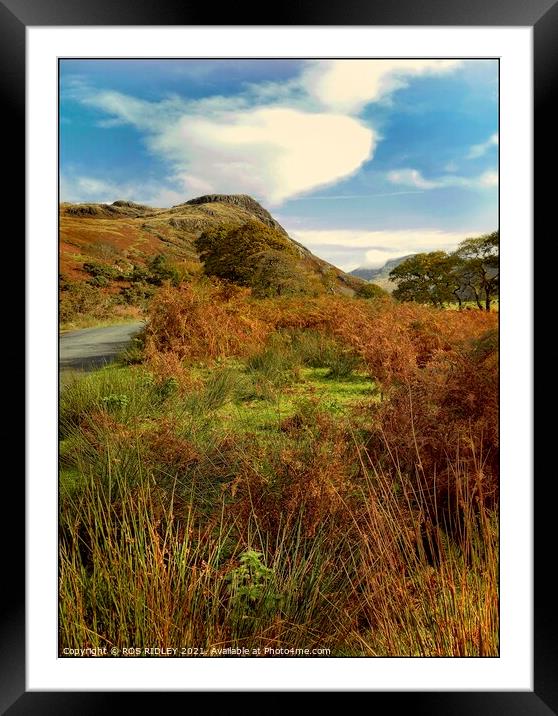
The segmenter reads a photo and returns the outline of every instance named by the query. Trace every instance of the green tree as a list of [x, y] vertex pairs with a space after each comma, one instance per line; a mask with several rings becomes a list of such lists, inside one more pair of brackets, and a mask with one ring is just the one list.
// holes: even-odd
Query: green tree
[[179, 277], [178, 272], [175, 266], [171, 264], [167, 256], [163, 254], [159, 254], [151, 258], [148, 263], [147, 282], [159, 286], [166, 280], [170, 281], [176, 286], [179, 282]]
[[469, 291], [474, 298], [479, 308], [490, 312], [492, 301], [499, 291], [499, 231], [477, 237], [468, 238], [461, 242], [454, 254], [458, 262], [456, 270], [463, 290]]
[[284, 251], [269, 249], [253, 256], [254, 264], [254, 272], [251, 278], [250, 284], [256, 297], [270, 297], [305, 293], [307, 288], [305, 278], [293, 255]]
[[443, 251], [414, 254], [390, 271], [390, 279], [398, 285], [392, 295], [399, 300], [423, 303], [431, 303], [437, 307], [442, 307], [447, 303], [457, 300], [461, 303], [461, 299], [459, 291], [460, 285], [455, 272], [458, 261], [457, 257], [450, 255]]
[[258, 258], [270, 251], [282, 253], [286, 262], [288, 257], [297, 257], [296, 251], [293, 246], [285, 236], [276, 230], [256, 220], [252, 220], [240, 226], [223, 225], [203, 232], [196, 242], [205, 273], [223, 279], [242, 285], [250, 286], [259, 270]]

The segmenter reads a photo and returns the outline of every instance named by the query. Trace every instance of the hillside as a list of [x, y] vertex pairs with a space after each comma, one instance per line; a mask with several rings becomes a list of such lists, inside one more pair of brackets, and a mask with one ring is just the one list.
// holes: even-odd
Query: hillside
[[366, 281], [375, 283], [390, 292], [395, 288], [395, 284], [389, 279], [390, 272], [397, 266], [414, 254], [411, 254], [388, 260], [384, 265], [378, 268], [373, 268], [359, 267], [350, 272], [352, 276], [360, 278]]
[[97, 271], [105, 278], [97, 283], [104, 292], [114, 292], [127, 283], [126, 278], [135, 267], [146, 267], [156, 256], [163, 255], [182, 275], [199, 273], [202, 269], [194, 241], [205, 231], [222, 226], [241, 226], [247, 222], [256, 220], [284, 235], [296, 250], [298, 268], [303, 275], [326, 286], [334, 292], [350, 295], [361, 282], [358, 277], [349, 275], [317, 257], [297, 242], [290, 238], [284, 228], [257, 201], [246, 195], [221, 195], [217, 194], [198, 197], [169, 208], [155, 208], [127, 201], [116, 201], [112, 204], [60, 204], [60, 274], [67, 281], [90, 280], [91, 274], [87, 267], [94, 263]]

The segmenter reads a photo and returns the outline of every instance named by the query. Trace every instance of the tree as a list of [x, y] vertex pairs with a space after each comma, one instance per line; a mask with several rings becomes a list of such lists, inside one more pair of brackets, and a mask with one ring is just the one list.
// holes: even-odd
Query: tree
[[250, 282], [255, 296], [260, 297], [270, 297], [305, 293], [307, 289], [307, 283], [293, 255], [282, 251], [270, 249], [261, 252], [253, 257], [255, 269]]
[[159, 254], [151, 258], [148, 264], [148, 275], [147, 282], [159, 286], [166, 280], [171, 281], [174, 285], [178, 285], [179, 281], [179, 276], [177, 268], [171, 263], [166, 255], [162, 254]]
[[431, 303], [437, 307], [442, 307], [447, 303], [457, 300], [461, 305], [460, 284], [455, 273], [458, 260], [455, 256], [449, 255], [443, 251], [414, 254], [390, 271], [390, 278], [398, 285], [392, 295], [399, 300], [423, 303]]
[[458, 270], [460, 281], [464, 289], [468, 289], [474, 297], [478, 307], [482, 310], [483, 305], [480, 299], [484, 299], [484, 310], [490, 311], [493, 298], [498, 294], [499, 288], [499, 231], [477, 237], [469, 238], [460, 243], [454, 255], [458, 261]]
[[479, 309], [490, 311], [492, 301], [498, 293], [499, 285], [499, 231], [484, 235], [465, 239], [453, 253], [448, 254], [443, 251], [415, 254], [404, 261], [390, 272], [390, 278], [398, 285], [392, 295], [399, 300], [433, 304], [440, 307], [449, 302], [457, 301], [460, 308], [465, 300], [474, 299]]
[[287, 262], [287, 257], [297, 257], [296, 251], [288, 239], [278, 231], [256, 220], [252, 220], [240, 226], [223, 225], [203, 232], [196, 242], [205, 273], [223, 279], [242, 285], [251, 286], [256, 275], [262, 268], [258, 263], [267, 252], [282, 254]]

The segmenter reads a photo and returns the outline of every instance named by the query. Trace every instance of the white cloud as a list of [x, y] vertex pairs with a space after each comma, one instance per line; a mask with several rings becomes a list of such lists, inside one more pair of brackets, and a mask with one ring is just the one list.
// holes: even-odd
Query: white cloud
[[298, 230], [291, 232], [293, 237], [312, 251], [319, 247], [319, 256], [336, 256], [339, 265], [347, 266], [355, 263], [372, 267], [382, 266], [387, 260], [414, 253], [438, 250], [454, 250], [459, 242], [468, 237], [482, 234], [484, 231], [474, 230], [463, 232], [455, 232], [429, 228], [418, 228], [420, 229], [363, 231], [355, 230]]
[[406, 60], [383, 60], [349, 59], [347, 60], [321, 60], [312, 62], [302, 75], [301, 84], [309, 95], [329, 109], [351, 113], [359, 113], [367, 104], [384, 99], [398, 89], [407, 86], [410, 78], [419, 76], [444, 74], [453, 71], [462, 65], [461, 60]]
[[394, 184], [406, 186], [413, 186], [423, 190], [458, 186], [468, 188], [483, 188], [494, 187], [498, 185], [498, 173], [495, 171], [487, 171], [479, 176], [469, 177], [461, 177], [453, 175], [446, 175], [430, 180], [426, 179], [419, 170], [410, 168], [399, 169], [388, 172], [387, 177], [390, 182]]
[[327, 112], [307, 112], [293, 108], [272, 106], [227, 110], [223, 98], [213, 98], [208, 102], [196, 102], [190, 107], [175, 97], [155, 104], [114, 92], [106, 92], [87, 98], [87, 102], [148, 133], [147, 145], [154, 153], [167, 159], [172, 165], [186, 192], [195, 194], [204, 191], [246, 193], [253, 194], [273, 204], [277, 204], [290, 197], [350, 176], [374, 153], [376, 134], [356, 118]]
[[491, 135], [488, 140], [482, 143], [471, 146], [467, 155], [467, 159], [473, 159], [478, 158], [483, 156], [493, 147], [498, 146], [499, 142], [499, 138], [497, 132], [496, 134]]
[[269, 82], [249, 85], [244, 92], [233, 97], [216, 96], [187, 101], [175, 95], [154, 103], [114, 91], [93, 91], [78, 77], [67, 90], [73, 98], [108, 115], [100, 118], [98, 125], [108, 128], [122, 124], [130, 124], [146, 135], [147, 146], [153, 153], [169, 162], [180, 185], [188, 195], [210, 191], [254, 194], [258, 199], [274, 204], [349, 177], [371, 158], [379, 138], [376, 132], [356, 116], [367, 104], [385, 99], [396, 90], [407, 85], [412, 77], [441, 74], [453, 71], [463, 63], [458, 60], [308, 60], [298, 77], [282, 83]]

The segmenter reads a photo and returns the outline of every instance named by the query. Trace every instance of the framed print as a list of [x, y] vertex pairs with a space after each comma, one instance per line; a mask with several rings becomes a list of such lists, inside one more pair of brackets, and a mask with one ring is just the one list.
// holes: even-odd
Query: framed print
[[[425, 12], [385, 9], [291, 17], [280, 26], [204, 25], [202, 16], [185, 17], [169, 2], [154, 20], [149, 9], [131, 8], [116, 3], [79, 9], [63, 2], [51, 8], [16, 1], [3, 3], [4, 88], [19, 137], [26, 116], [27, 415], [26, 598], [9, 602], [3, 623], [7, 713], [47, 709], [66, 714], [100, 708], [128, 691], [374, 691], [374, 698], [416, 699], [425, 712], [549, 713], [556, 710], [553, 612], [541, 580], [550, 533], [542, 509], [533, 520], [532, 414], [533, 93], [540, 147], [548, 137], [550, 91], [556, 74], [556, 8], [549, 2], [523, 9], [493, 4]], [[79, 369], [57, 329], [79, 330], [123, 317], [130, 338], [150, 310], [148, 327], [119, 360], [126, 366], [82, 377], [59, 373], [58, 360]], [[448, 468], [453, 438], [467, 423], [470, 439]], [[536, 207], [539, 222], [548, 208], [545, 184]], [[533, 527], [540, 555], [533, 583]], [[551, 153], [541, 150], [537, 167], [547, 166]], [[121, 548], [121, 578], [111, 560]], [[447, 406], [433, 421], [432, 405]], [[21, 553], [12, 574], [22, 574]], [[459, 477], [470, 468], [476, 481]]]

